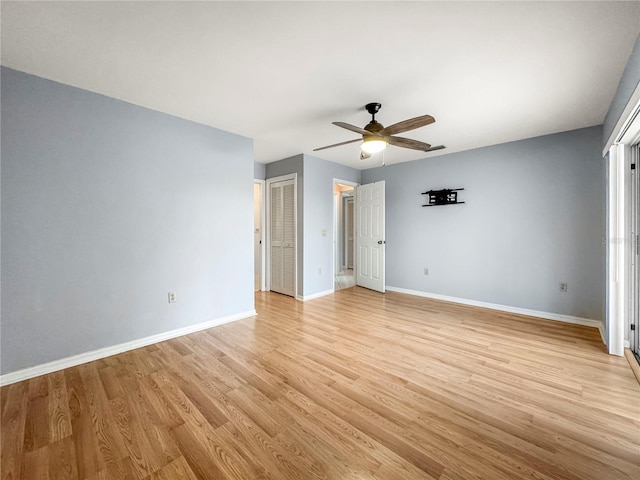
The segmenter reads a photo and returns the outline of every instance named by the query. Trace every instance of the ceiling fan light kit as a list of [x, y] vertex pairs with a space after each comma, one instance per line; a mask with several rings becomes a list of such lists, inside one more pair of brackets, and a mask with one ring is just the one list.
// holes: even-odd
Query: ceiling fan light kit
[[[372, 115], [371, 121], [363, 128], [342, 122], [333, 122], [334, 125], [341, 127], [361, 135], [361, 159], [369, 158], [373, 154], [384, 150], [389, 145], [427, 152], [444, 148], [444, 146], [431, 147], [431, 145], [417, 140], [394, 136], [394, 135], [425, 126], [435, 122], [435, 119], [429, 115], [425, 115], [402, 121], [385, 128], [382, 124], [376, 121], [375, 117], [382, 105], [379, 103], [369, 103], [365, 107], [368, 113]], [[317, 151], [353, 143], [360, 141], [360, 139], [356, 139], [314, 149], [314, 151]]]
[[381, 137], [373, 135], [367, 135], [363, 137], [363, 142], [361, 145], [361, 150], [367, 153], [372, 154], [377, 153], [385, 149], [388, 145], [385, 139]]

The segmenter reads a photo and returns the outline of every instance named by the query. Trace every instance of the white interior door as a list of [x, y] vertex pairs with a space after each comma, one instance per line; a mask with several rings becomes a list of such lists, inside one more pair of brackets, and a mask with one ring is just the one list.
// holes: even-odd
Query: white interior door
[[357, 223], [356, 234], [356, 284], [370, 289], [384, 293], [385, 289], [385, 182], [381, 181], [356, 187], [356, 219]]
[[270, 290], [287, 295], [295, 297], [296, 268], [295, 255], [295, 233], [296, 228], [295, 221], [295, 179], [270, 183], [270, 231], [269, 235], [270, 261]]

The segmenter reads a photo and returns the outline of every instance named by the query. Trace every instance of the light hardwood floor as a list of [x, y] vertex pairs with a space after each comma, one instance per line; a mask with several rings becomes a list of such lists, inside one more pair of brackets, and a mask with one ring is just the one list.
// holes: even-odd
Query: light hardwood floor
[[538, 479], [595, 480], [640, 479], [640, 388], [625, 358], [607, 355], [596, 329], [446, 303], [394, 293], [380, 294], [356, 287], [305, 303], [272, 293], [256, 294], [258, 316], [4, 387], [2, 391], [2, 437], [1, 466], [3, 479], [326, 479], [347, 480], [384, 479], [497, 480]]

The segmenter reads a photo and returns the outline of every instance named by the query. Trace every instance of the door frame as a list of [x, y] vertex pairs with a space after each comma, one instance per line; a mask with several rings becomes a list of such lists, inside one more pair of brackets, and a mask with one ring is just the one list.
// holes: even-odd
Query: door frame
[[271, 210], [271, 185], [282, 181], [293, 180], [294, 190], [294, 298], [298, 299], [298, 232], [297, 183], [297, 172], [294, 173], [266, 179], [266, 208], [264, 209], [266, 214], [265, 233], [265, 248], [266, 252], [265, 257], [265, 290], [270, 291], [271, 267], [271, 247], [270, 242]]
[[638, 177], [638, 169], [640, 161], [640, 139], [632, 145], [631, 157], [631, 161], [636, 167], [631, 170], [630, 187], [629, 195], [630, 199], [630, 206], [629, 229], [630, 233], [629, 250], [629, 291], [628, 289], [629, 300], [628, 304], [629, 310], [628, 318], [625, 324], [625, 335], [628, 335], [628, 340], [625, 340], [625, 348], [629, 348], [640, 364], [640, 327], [639, 323], [640, 313], [640, 247], [639, 243], [640, 223], [640, 180]]
[[629, 333], [630, 317], [632, 313], [631, 280], [630, 258], [632, 245], [631, 238], [631, 166], [631, 146], [640, 141], [640, 85], [638, 85], [612, 133], [603, 151], [603, 156], [607, 161], [607, 225], [606, 244], [607, 248], [606, 315], [607, 328], [605, 341], [609, 354], [622, 356], [625, 348], [629, 348], [629, 340], [625, 338]]
[[[349, 186], [353, 187], [355, 195], [355, 191], [356, 187], [360, 186], [360, 183], [334, 178], [333, 179], [333, 196], [334, 200], [333, 217], [334, 232], [333, 233], [333, 246], [332, 250], [333, 254], [332, 269], [332, 278], [335, 286], [336, 269], [337, 263], [337, 237], [338, 233], [337, 222], [337, 212], [338, 208], [342, 208], [342, 196], [338, 195], [336, 200], [335, 190], [337, 184]], [[357, 225], [355, 206], [354, 208], [354, 235]], [[354, 257], [354, 275], [357, 265], [355, 255]], [[355, 239], [354, 244], [355, 246]]]
[[[266, 289], [265, 277], [266, 263], [265, 255], [266, 239], [265, 235], [266, 227], [266, 217], [265, 213], [266, 199], [266, 181], [261, 179], [254, 179], [253, 184], [259, 184], [261, 189], [260, 209], [261, 209], [260, 215], [261, 229], [260, 235], [261, 245], [260, 251], [261, 253], [260, 278], [260, 291], [265, 291]], [[254, 272], [255, 270], [255, 264], [254, 266]]]

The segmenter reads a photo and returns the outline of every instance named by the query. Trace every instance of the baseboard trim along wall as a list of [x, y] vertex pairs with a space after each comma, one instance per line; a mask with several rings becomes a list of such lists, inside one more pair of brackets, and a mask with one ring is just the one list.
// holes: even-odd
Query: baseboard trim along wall
[[221, 325], [257, 315], [255, 310], [249, 311], [228, 316], [177, 329], [143, 338], [87, 352], [69, 357], [5, 374], [0, 376], [0, 386], [7, 385], [89, 362], [139, 348]]
[[313, 294], [305, 296], [297, 296], [296, 299], [303, 302], [311, 300], [336, 293], [334, 288], [327, 290]]
[[603, 323], [598, 320], [534, 310], [491, 303], [448, 296], [390, 286], [386, 286], [386, 289], [390, 291], [429, 298], [433, 299], [479, 307], [540, 318], [598, 328], [603, 339]]

